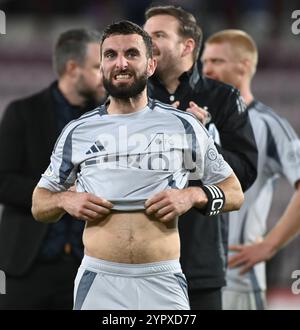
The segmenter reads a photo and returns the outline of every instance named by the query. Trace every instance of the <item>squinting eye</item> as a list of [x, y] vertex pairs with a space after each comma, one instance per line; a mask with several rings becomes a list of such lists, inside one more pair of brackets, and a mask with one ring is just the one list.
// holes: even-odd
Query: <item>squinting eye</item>
[[216, 59], [212, 61], [212, 63], [219, 64], [223, 63], [225, 61], [221, 59]]
[[163, 33], [157, 33], [156, 36], [157, 38], [161, 38], [165, 36], [164, 35]]
[[126, 55], [127, 58], [132, 59], [136, 58], [139, 54], [137, 51], [129, 51]]
[[114, 54], [112, 53], [108, 53], [104, 55], [104, 57], [110, 59], [114, 57]]

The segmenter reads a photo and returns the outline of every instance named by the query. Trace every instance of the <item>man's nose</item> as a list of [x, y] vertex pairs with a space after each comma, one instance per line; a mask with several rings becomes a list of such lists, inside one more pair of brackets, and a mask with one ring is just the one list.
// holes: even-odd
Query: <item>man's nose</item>
[[211, 63], [210, 65], [209, 62], [204, 62], [202, 65], [202, 71], [204, 75], [208, 76], [212, 74], [213, 70]]
[[158, 49], [157, 45], [155, 41], [155, 38], [152, 37], [151, 39], [152, 41], [152, 48], [154, 52], [157, 51], [158, 51]]
[[118, 67], [116, 68], [123, 69], [124, 69], [128, 67], [128, 62], [126, 58], [124, 57], [126, 56], [121, 55], [119, 57], [118, 55], [116, 66]]

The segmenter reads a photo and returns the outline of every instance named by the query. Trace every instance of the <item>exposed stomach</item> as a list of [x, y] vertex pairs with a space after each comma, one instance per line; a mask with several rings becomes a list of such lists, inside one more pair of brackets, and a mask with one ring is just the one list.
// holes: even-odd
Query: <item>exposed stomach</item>
[[112, 212], [108, 217], [103, 220], [94, 222], [87, 222], [83, 235], [83, 241], [85, 248], [85, 254], [100, 259], [123, 263], [134, 263], [132, 264], [155, 262], [166, 260], [179, 259], [180, 247], [179, 236], [177, 226], [177, 218], [164, 224], [155, 218], [147, 216], [144, 212]]

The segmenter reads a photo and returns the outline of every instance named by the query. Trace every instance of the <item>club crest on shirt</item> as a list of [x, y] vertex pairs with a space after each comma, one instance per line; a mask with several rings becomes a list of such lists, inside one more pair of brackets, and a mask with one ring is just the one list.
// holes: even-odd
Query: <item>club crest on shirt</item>
[[217, 158], [217, 154], [215, 150], [211, 148], [207, 151], [207, 152], [206, 154], [209, 160], [210, 159], [211, 161], [215, 161]]

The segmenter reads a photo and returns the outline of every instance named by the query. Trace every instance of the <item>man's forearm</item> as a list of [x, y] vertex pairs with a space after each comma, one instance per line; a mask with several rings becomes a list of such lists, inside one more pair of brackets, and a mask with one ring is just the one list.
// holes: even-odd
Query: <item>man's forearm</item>
[[284, 213], [281, 218], [276, 225], [266, 236], [264, 240], [264, 244], [269, 245], [273, 253], [275, 253], [284, 246], [300, 232], [300, 218], [299, 214], [300, 204], [300, 190], [299, 187], [294, 194]]
[[56, 222], [62, 217], [65, 212], [62, 206], [62, 200], [64, 195], [71, 192], [52, 192], [46, 189], [42, 188], [36, 187], [33, 193], [32, 202], [32, 213], [34, 218], [38, 221], [46, 223], [51, 222]]
[[217, 184], [216, 185], [222, 190], [225, 195], [225, 204], [222, 210], [224, 212], [232, 211], [240, 209], [244, 201], [244, 197], [241, 186], [235, 174], [232, 174], [231, 176], [221, 182]]
[[[244, 200], [243, 193], [239, 182], [234, 174], [229, 177], [220, 183], [216, 184], [223, 192], [225, 196], [225, 204], [222, 210], [223, 212], [236, 210], [240, 208]], [[193, 206], [200, 209], [205, 209], [206, 205], [207, 205], [208, 199], [205, 193], [201, 187], [197, 187], [193, 186], [188, 188], [187, 189], [191, 195], [191, 199], [193, 202]]]

